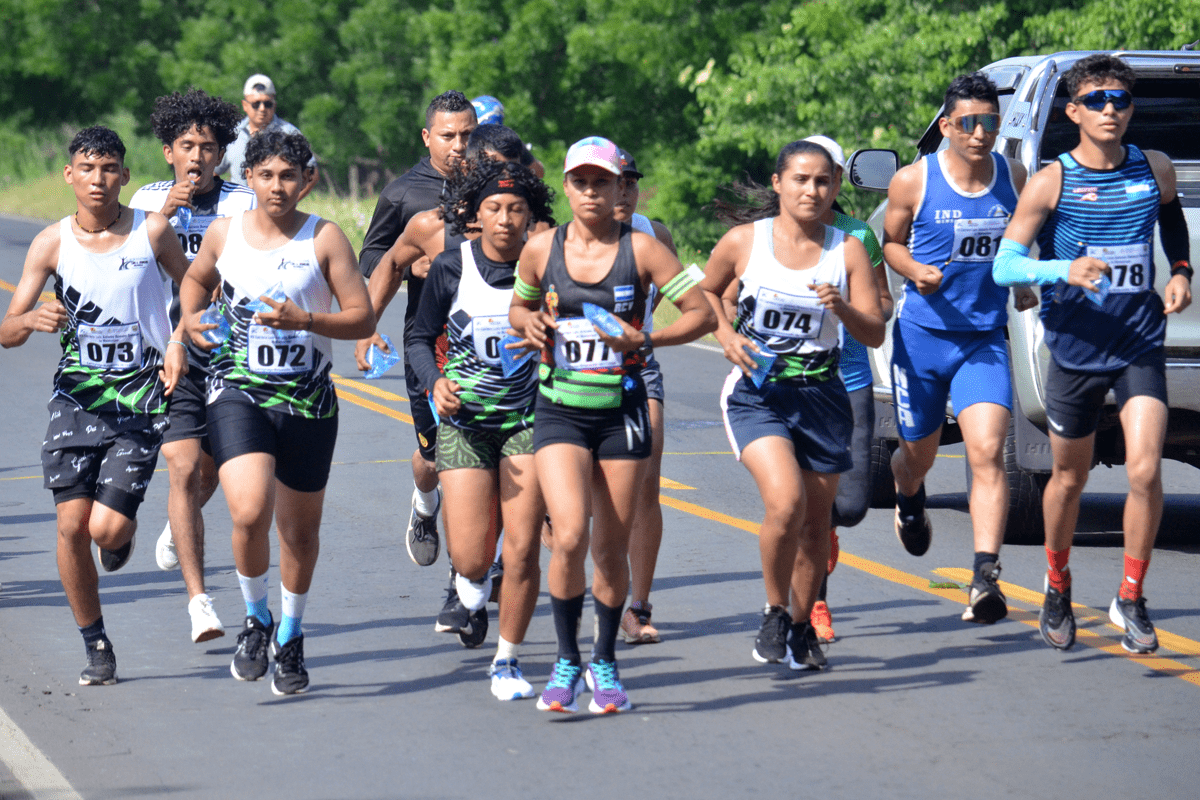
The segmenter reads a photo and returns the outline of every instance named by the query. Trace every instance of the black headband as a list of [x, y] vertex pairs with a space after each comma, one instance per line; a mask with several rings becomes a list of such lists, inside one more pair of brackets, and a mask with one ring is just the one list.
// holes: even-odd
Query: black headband
[[521, 197], [532, 207], [532, 201], [527, 188], [509, 174], [502, 172], [496, 177], [489, 181], [477, 194], [475, 200], [475, 210], [477, 211], [482, 202], [489, 196], [497, 194], [512, 194]]

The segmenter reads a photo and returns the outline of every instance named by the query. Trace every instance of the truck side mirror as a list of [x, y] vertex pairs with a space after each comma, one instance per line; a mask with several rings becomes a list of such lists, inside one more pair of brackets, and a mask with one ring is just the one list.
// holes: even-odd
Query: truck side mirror
[[894, 151], [885, 149], [866, 149], [854, 152], [848, 161], [847, 170], [851, 184], [858, 188], [879, 192], [886, 192], [891, 179], [900, 167], [899, 155]]

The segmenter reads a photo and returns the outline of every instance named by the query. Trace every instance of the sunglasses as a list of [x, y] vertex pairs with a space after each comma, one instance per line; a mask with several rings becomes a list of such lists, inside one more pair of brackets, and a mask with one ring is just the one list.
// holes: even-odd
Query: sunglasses
[[1132, 102], [1132, 96], [1129, 91], [1122, 89], [1115, 90], [1109, 89], [1097, 89], [1075, 98], [1070, 102], [1077, 105], [1081, 105], [1093, 111], [1102, 111], [1110, 101], [1113, 105], [1114, 109], [1119, 111], [1128, 108]]
[[254, 101], [250, 103], [251, 107], [255, 110], [259, 110], [260, 107], [269, 110], [273, 109], [275, 106], [275, 101], [271, 100], [265, 100], [261, 101]]
[[976, 127], [982, 125], [984, 132], [990, 134], [999, 131], [1000, 115], [995, 113], [980, 113], [978, 114], [967, 114], [951, 119], [952, 124], [959, 125], [964, 132], [969, 134], [974, 133]]

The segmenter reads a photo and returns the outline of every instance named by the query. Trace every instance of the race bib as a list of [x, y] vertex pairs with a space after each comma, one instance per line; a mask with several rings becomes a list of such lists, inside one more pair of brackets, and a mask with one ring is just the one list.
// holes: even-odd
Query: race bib
[[309, 331], [277, 331], [261, 325], [250, 325], [248, 337], [248, 368], [253, 372], [266, 375], [296, 374], [311, 371], [313, 362], [312, 341]]
[[1150, 248], [1148, 243], [1105, 246], [1087, 246], [1086, 255], [1103, 261], [1111, 267], [1112, 271], [1110, 293], [1120, 293], [1129, 294], [1151, 290]]
[[955, 221], [952, 260], [962, 262], [991, 262], [996, 254], [1007, 225], [1007, 218], [959, 219]]
[[809, 339], [817, 337], [820, 333], [823, 321], [824, 307], [816, 296], [797, 296], [766, 288], [762, 288], [757, 292], [753, 324], [756, 331], [768, 336], [798, 339]]
[[77, 339], [81, 365], [88, 368], [109, 371], [126, 371], [138, 368], [142, 365], [142, 343], [139, 324], [135, 322], [121, 325], [80, 325], [77, 329]]
[[509, 324], [507, 315], [502, 316], [474, 317], [472, 321], [473, 343], [476, 356], [481, 361], [491, 367], [501, 367], [501, 360], [499, 348], [501, 339], [507, 334]]
[[588, 370], [617, 368], [622, 364], [623, 358], [622, 353], [613, 351], [600, 338], [591, 322], [583, 317], [557, 319], [557, 329], [555, 337], [555, 364], [560, 368], [575, 370]]

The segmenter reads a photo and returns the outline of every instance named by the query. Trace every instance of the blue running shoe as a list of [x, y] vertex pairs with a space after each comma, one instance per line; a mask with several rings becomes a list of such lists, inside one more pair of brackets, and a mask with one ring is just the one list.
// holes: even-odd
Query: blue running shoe
[[489, 674], [491, 678], [491, 692], [498, 700], [507, 701], [532, 697], [535, 692], [531, 684], [524, 679], [516, 658], [494, 661], [489, 668]]
[[537, 703], [537, 709], [545, 711], [554, 711], [564, 713], [573, 713], [578, 711], [577, 696], [583, 690], [582, 667], [560, 657], [554, 666], [550, 680]]
[[588, 709], [595, 714], [615, 713], [630, 710], [632, 706], [620, 681], [616, 662], [599, 659], [594, 659], [590, 663], [586, 673], [586, 684], [593, 693]]

